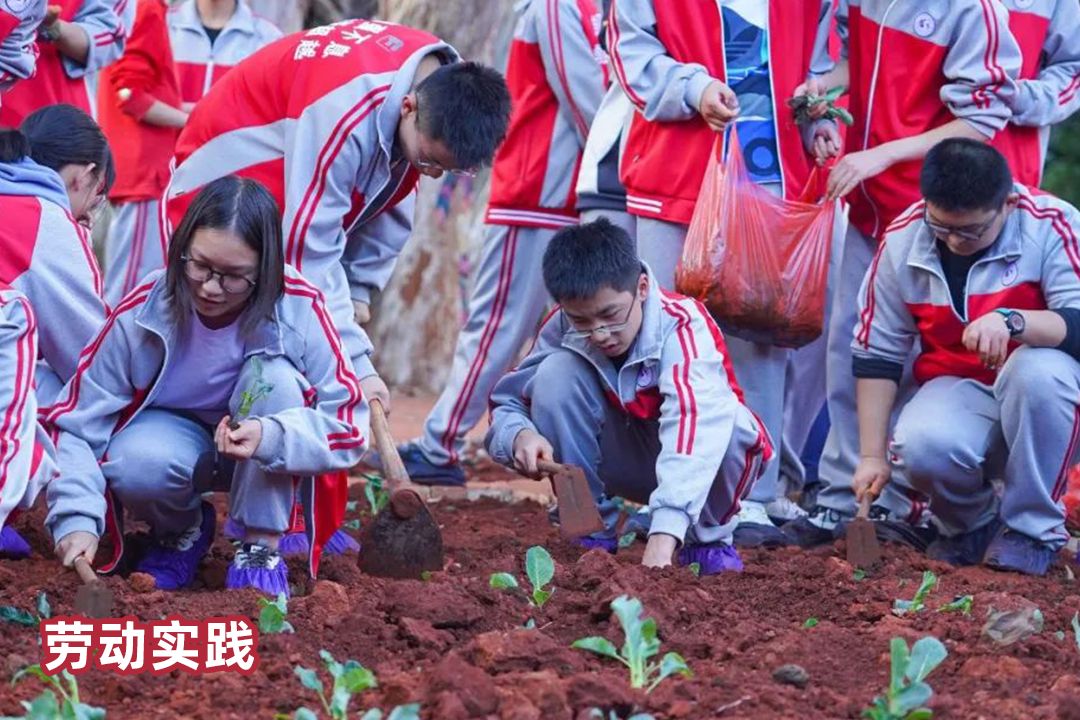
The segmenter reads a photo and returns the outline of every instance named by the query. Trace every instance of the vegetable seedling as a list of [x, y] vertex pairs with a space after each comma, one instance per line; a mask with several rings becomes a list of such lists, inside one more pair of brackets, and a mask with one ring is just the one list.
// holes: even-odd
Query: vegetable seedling
[[[304, 687], [317, 693], [327, 715], [333, 720], [346, 720], [349, 706], [353, 695], [377, 686], [375, 675], [356, 661], [348, 660], [344, 663], [338, 663], [328, 651], [322, 649], [319, 654], [333, 680], [330, 698], [327, 699], [323, 682], [319, 678], [316, 670], [300, 666], [294, 667], [294, 673]], [[318, 714], [306, 707], [301, 707], [295, 711], [292, 720], [317, 720]], [[289, 715], [277, 714], [274, 720], [289, 720]]]
[[928, 570], [923, 572], [923, 577], [921, 583], [911, 601], [899, 599], [894, 600], [892, 611], [896, 616], [902, 616], [908, 613], [916, 613], [925, 609], [925, 602], [930, 592], [936, 585], [938, 580], [936, 575], [931, 571]]
[[815, 617], [809, 617], [803, 624], [803, 629], [810, 629], [817, 626], [819, 623], [819, 619]]
[[258, 603], [260, 610], [258, 621], [259, 632], [265, 634], [294, 633], [295, 631], [292, 625], [285, 619], [287, 615], [287, 596], [283, 593], [279, 593], [276, 599], [259, 598]]
[[[608, 714], [605, 716], [602, 709], [594, 707], [589, 710], [588, 720], [622, 720], [614, 710], [610, 710]], [[637, 713], [626, 718], [626, 720], [655, 720], [653, 715], [646, 713]]]
[[857, 582], [864, 580], [867, 576], [867, 572], [861, 568], [856, 568], [853, 573], [853, 580]]
[[953, 601], [947, 603], [938, 608], [938, 612], [958, 612], [964, 615], [970, 615], [973, 607], [973, 596], [969, 595], [955, 597]]
[[701, 571], [701, 567], [700, 563], [696, 562], [691, 562], [688, 566], [689, 571], [696, 577], [700, 577]]
[[1080, 613], [1074, 613], [1071, 623], [1071, 625], [1074, 635], [1074, 639], [1078, 650], [1080, 650]]
[[621, 650], [617, 650], [614, 644], [603, 637], [595, 636], [578, 639], [572, 643], [571, 648], [584, 650], [617, 660], [630, 670], [630, 684], [632, 688], [643, 688], [649, 693], [666, 678], [674, 674], [690, 677], [692, 673], [682, 656], [675, 652], [666, 653], [658, 663], [650, 663], [649, 659], [659, 653], [660, 642], [657, 636], [657, 627], [654, 618], [642, 618], [643, 606], [639, 599], [623, 595], [612, 601], [611, 606], [623, 629], [625, 637]]
[[237, 411], [230, 421], [229, 427], [234, 430], [238, 428], [241, 421], [247, 418], [256, 402], [266, 396], [272, 391], [274, 386], [263, 379], [261, 361], [257, 358], [252, 358], [253, 367], [255, 376], [250, 386], [241, 392], [241, 398]]
[[51, 606], [44, 591], [38, 593], [35, 607], [36, 615], [30, 612], [14, 606], [0, 606], [0, 620], [29, 627], [38, 627], [41, 621], [51, 617]]
[[872, 706], [863, 710], [863, 717], [873, 720], [928, 720], [934, 713], [924, 705], [932, 698], [932, 689], [924, 680], [947, 656], [947, 650], [937, 638], [929, 636], [919, 639], [909, 650], [904, 638], [892, 638], [890, 645], [890, 684], [884, 695], [875, 696]]
[[77, 679], [66, 670], [62, 670], [58, 675], [48, 676], [39, 665], [32, 665], [17, 672], [10, 683], [14, 685], [26, 676], [36, 677], [46, 684], [46, 689], [38, 696], [31, 701], [22, 701], [21, 704], [26, 711], [25, 719], [33, 720], [50, 720], [57, 718], [84, 720], [103, 720], [106, 716], [105, 709], [87, 705], [80, 701]]
[[420, 720], [420, 703], [411, 704], [395, 707], [388, 715], [384, 715], [382, 711], [378, 709], [372, 709], [360, 716], [360, 720]]
[[827, 108], [823, 119], [836, 119], [848, 126], [854, 125], [854, 117], [845, 109], [837, 106], [836, 102], [845, 91], [844, 87], [834, 87], [823, 95], [810, 94], [793, 97], [786, 102], [792, 110], [796, 124], [805, 125], [814, 121], [810, 114], [811, 108], [820, 103], [825, 103]]
[[[551, 582], [554, 576], [554, 562], [549, 552], [541, 546], [534, 546], [527, 549], [525, 561], [526, 573], [532, 587], [532, 592], [529, 598], [530, 603], [536, 607], [542, 607], [554, 593], [554, 588], [549, 590], [545, 587]], [[506, 590], [514, 590], [520, 587], [516, 577], [510, 573], [502, 572], [493, 574], [489, 577], [489, 586], [495, 589]]]
[[389, 501], [390, 495], [383, 487], [383, 479], [376, 475], [364, 474], [365, 481], [364, 486], [364, 494], [372, 516], [379, 514], [385, 508]]
[[636, 540], [636, 533], [632, 531], [622, 534], [618, 539], [618, 549], [625, 549], [631, 547]]

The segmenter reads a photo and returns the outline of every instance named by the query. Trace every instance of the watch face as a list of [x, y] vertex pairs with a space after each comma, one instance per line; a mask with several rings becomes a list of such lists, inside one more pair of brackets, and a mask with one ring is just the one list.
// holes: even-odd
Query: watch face
[[1020, 335], [1025, 329], [1025, 320], [1022, 314], [1013, 311], [1005, 320], [1011, 336]]

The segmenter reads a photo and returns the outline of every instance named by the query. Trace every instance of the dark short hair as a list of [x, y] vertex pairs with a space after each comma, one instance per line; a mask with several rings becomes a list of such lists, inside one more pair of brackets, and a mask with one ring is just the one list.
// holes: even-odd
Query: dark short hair
[[443, 143], [454, 157], [457, 167], [473, 168], [489, 164], [507, 132], [511, 105], [509, 90], [502, 75], [495, 70], [475, 62], [461, 62], [441, 66], [423, 79], [416, 87], [419, 130], [430, 139]]
[[994, 210], [1002, 207], [1013, 186], [1013, 179], [1007, 161], [999, 151], [984, 142], [963, 138], [952, 138], [940, 142], [929, 151], [924, 159], [920, 180], [920, 189], [923, 196], [928, 202], [948, 212], [959, 212], [977, 210]]
[[166, 281], [173, 308], [175, 322], [183, 328], [191, 317], [191, 301], [182, 259], [188, 252], [196, 232], [203, 228], [232, 231], [260, 255], [259, 273], [255, 288], [249, 298], [249, 307], [243, 318], [243, 331], [249, 334], [262, 320], [273, 318], [275, 305], [283, 293], [284, 267], [280, 213], [276, 202], [268, 190], [256, 181], [232, 175], [213, 180], [199, 192], [183, 217], [169, 243]]
[[544, 283], [550, 295], [558, 302], [589, 299], [606, 286], [620, 292], [634, 292], [643, 269], [634, 241], [627, 232], [603, 217], [590, 223], [562, 228], [553, 236], [544, 255], [542, 265]]
[[103, 178], [106, 194], [115, 182], [116, 174], [112, 154], [105, 136], [98, 125], [88, 114], [72, 105], [60, 104], [44, 107], [27, 116], [18, 129], [0, 129], [0, 162], [9, 163], [16, 162], [23, 157], [29, 157], [40, 165], [59, 171], [66, 165], [84, 165], [95, 164], [94, 177]]

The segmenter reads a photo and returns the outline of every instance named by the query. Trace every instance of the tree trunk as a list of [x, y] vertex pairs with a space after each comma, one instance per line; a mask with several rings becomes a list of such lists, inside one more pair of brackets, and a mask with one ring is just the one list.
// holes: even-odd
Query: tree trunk
[[[431, 392], [441, 389], [450, 365], [463, 314], [463, 297], [467, 291], [469, 261], [475, 258], [483, 237], [482, 218], [487, 199], [488, 172], [473, 180], [446, 175], [438, 181], [422, 177], [411, 238], [398, 261], [395, 274], [373, 309], [373, 320], [367, 327], [376, 348], [375, 366], [389, 385]], [[503, 68], [512, 28], [512, 3], [508, 1], [472, 0], [380, 0], [378, 17], [431, 31], [454, 46], [464, 58]]]

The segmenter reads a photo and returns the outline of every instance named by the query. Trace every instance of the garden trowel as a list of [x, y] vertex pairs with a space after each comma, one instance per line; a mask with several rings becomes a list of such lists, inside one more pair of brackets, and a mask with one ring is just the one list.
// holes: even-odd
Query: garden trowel
[[541, 471], [551, 477], [552, 486], [557, 498], [560, 530], [565, 537], [574, 539], [587, 536], [605, 529], [604, 525], [582, 469], [576, 466], [559, 464], [540, 460], [537, 465]]
[[362, 572], [381, 577], [420, 579], [423, 572], [442, 570], [444, 562], [442, 535], [428, 507], [409, 478], [390, 433], [384, 409], [377, 399], [370, 401], [372, 435], [382, 460], [386, 489], [390, 497], [386, 507], [369, 522], [363, 535], [358, 563]]
[[75, 568], [83, 583], [78, 589], [75, 598], [75, 609], [78, 614], [91, 618], [105, 618], [112, 617], [113, 609], [113, 592], [103, 582], [87, 560], [81, 556], [75, 559]]
[[869, 518], [870, 506], [873, 500], [871, 493], [868, 489], [863, 495], [856, 517], [846, 526], [847, 562], [856, 568], [869, 569], [881, 561], [882, 556], [880, 544], [878, 540], [873, 522]]

